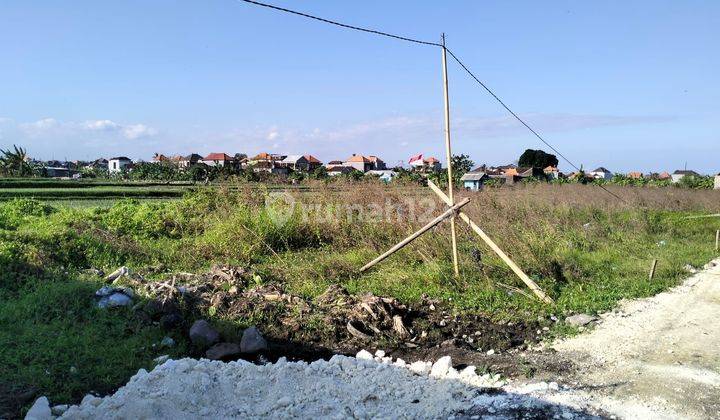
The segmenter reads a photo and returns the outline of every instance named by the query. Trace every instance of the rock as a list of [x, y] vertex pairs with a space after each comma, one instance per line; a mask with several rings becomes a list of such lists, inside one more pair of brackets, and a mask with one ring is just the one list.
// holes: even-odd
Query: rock
[[375, 357], [381, 358], [385, 357], [386, 353], [384, 350], [377, 350], [375, 353]]
[[132, 304], [132, 298], [123, 293], [116, 292], [109, 296], [104, 296], [98, 303], [98, 307], [103, 308], [112, 308], [117, 307], [128, 306]]
[[448, 372], [452, 366], [452, 361], [450, 356], [443, 356], [434, 363], [431, 368], [430, 372], [430, 376], [435, 377], [444, 377]]
[[598, 318], [590, 315], [584, 314], [578, 314], [566, 318], [565, 321], [566, 323], [577, 327], [584, 326], [592, 322], [597, 320]]
[[175, 345], [175, 341], [170, 337], [167, 337], [167, 336], [163, 338], [160, 343], [160, 346], [165, 347], [172, 347]]
[[183, 317], [178, 313], [170, 313], [172, 314], [163, 315], [159, 321], [160, 325], [163, 329], [170, 330], [174, 329], [180, 326], [183, 322]]
[[105, 279], [108, 282], [112, 282], [123, 276], [125, 276], [129, 274], [129, 270], [126, 266], [122, 266], [107, 276]]
[[222, 360], [240, 354], [241, 350], [240, 346], [235, 343], [229, 343], [225, 342], [216, 344], [206, 351], [205, 355], [207, 359], [214, 360]]
[[255, 326], [251, 326], [244, 331], [241, 340], [240, 346], [243, 353], [255, 353], [262, 350], [266, 350], [268, 346], [267, 342]]
[[51, 407], [51, 413], [55, 416], [60, 416], [65, 413], [68, 409], [70, 405], [64, 404], [60, 405], [58, 405]]
[[698, 270], [696, 268], [689, 264], [687, 264], [682, 268], [689, 273], [693, 274], [697, 273]]
[[25, 420], [40, 420], [53, 419], [54, 417], [51, 410], [48, 398], [43, 396], [37, 399], [25, 416]]
[[193, 344], [203, 347], [207, 347], [217, 343], [220, 339], [220, 334], [205, 320], [197, 320], [190, 329], [189, 334], [191, 340]]
[[95, 296], [99, 297], [103, 297], [108, 296], [114, 293], [116, 290], [114, 287], [110, 286], [104, 286], [95, 292]]
[[134, 290], [131, 288], [126, 286], [124, 287], [120, 287], [116, 289], [117, 291], [126, 295], [132, 298], [136, 297], [135, 296]]
[[486, 355], [491, 356], [495, 354], [495, 353], [494, 349], [491, 349], [486, 352]]
[[367, 351], [363, 349], [358, 352], [355, 357], [358, 359], [365, 360], [373, 360], [373, 355]]

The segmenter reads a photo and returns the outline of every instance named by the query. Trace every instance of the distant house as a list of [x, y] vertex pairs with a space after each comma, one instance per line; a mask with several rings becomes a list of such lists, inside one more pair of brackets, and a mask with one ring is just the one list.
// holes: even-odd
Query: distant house
[[275, 166], [276, 159], [274, 159], [272, 155], [266, 152], [262, 152], [253, 157], [248, 159], [248, 166], [251, 167], [254, 172], [267, 172], [271, 173]]
[[114, 157], [108, 160], [108, 171], [111, 173], [117, 173], [121, 172], [125, 170], [130, 170], [133, 164], [132, 160], [126, 157], [122, 156], [123, 157]]
[[378, 157], [376, 156], [371, 155], [366, 158], [370, 161], [371, 165], [371, 170], [386, 170], [386, 165], [384, 161]]
[[701, 177], [699, 176], [701, 175], [694, 171], [690, 170], [675, 170], [671, 176], [672, 182], [675, 183], [679, 182], [681, 179], [687, 176], [690, 177]]
[[377, 176], [378, 178], [386, 183], [389, 183], [396, 175], [397, 177], [397, 173], [391, 170], [371, 170], [366, 173], [366, 175], [371, 176]]
[[438, 159], [434, 157], [430, 157], [424, 160], [421, 154], [411, 157], [409, 163], [412, 168], [419, 171], [423, 172], [427, 172], [440, 171], [442, 167], [441, 163]]
[[299, 155], [289, 155], [277, 163], [279, 166], [297, 171], [303, 171], [308, 172], [310, 168], [310, 163], [305, 156]]
[[662, 173], [658, 174], [657, 179], [660, 180], [671, 180], [672, 178], [672, 177], [668, 172], [664, 171]]
[[627, 177], [631, 179], [643, 179], [644, 177], [642, 172], [634, 171], [627, 173]]
[[70, 177], [76, 173], [76, 171], [70, 169], [65, 167], [43, 167], [44, 174], [48, 177], [55, 178], [66, 178]]
[[714, 177], [714, 189], [719, 190], [720, 190], [720, 173]]
[[600, 167], [596, 169], [587, 173], [587, 175], [595, 179], [598, 179], [611, 180], [613, 176], [613, 173], [607, 169], [603, 167]]
[[334, 168], [334, 167], [343, 166], [343, 162], [338, 160], [332, 160], [325, 164], [325, 166], [328, 171]]
[[468, 172], [463, 175], [460, 180], [463, 182], [463, 187], [469, 190], [476, 191], [481, 190], [484, 184], [490, 177], [484, 172], [476, 172]]
[[369, 159], [361, 155], [354, 154], [343, 162], [343, 166], [345, 166], [353, 168], [364, 173], [370, 170], [374, 169], [373, 164]]
[[103, 158], [100, 158], [88, 164], [87, 167], [93, 169], [104, 170], [108, 170], [108, 160]]
[[224, 153], [210, 153], [202, 159], [202, 163], [203, 163], [209, 166], [216, 166], [221, 167], [232, 164], [233, 158], [228, 155]]
[[544, 167], [543, 172], [548, 178], [553, 179], [559, 179], [560, 177], [560, 173], [557, 167], [553, 166], [549, 166], [545, 168]]
[[189, 168], [187, 167], [203, 162], [203, 157], [198, 154], [192, 153], [192, 154], [185, 156], [179, 158], [177, 162], [179, 168], [184, 169]]
[[311, 155], [306, 155], [302, 156], [308, 161], [308, 171], [311, 172], [318, 168], [318, 167], [322, 166], [322, 162], [318, 159]]
[[169, 161], [169, 158], [163, 154], [154, 153], [153, 160], [155, 162], [162, 162]]
[[334, 165], [330, 167], [326, 167], [328, 176], [336, 176], [349, 173], [356, 169], [353, 167], [341, 165]]

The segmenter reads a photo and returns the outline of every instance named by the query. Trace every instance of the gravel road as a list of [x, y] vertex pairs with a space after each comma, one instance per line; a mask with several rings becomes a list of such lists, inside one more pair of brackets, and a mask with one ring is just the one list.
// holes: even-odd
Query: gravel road
[[552, 347], [558, 351], [558, 357], [574, 360], [578, 366], [577, 388], [588, 390], [584, 397], [624, 418], [720, 418], [720, 309], [720, 259], [710, 263], [711, 267], [689, 278], [680, 286], [650, 298], [626, 302], [613, 312], [603, 316], [600, 324], [591, 332], [556, 343]]

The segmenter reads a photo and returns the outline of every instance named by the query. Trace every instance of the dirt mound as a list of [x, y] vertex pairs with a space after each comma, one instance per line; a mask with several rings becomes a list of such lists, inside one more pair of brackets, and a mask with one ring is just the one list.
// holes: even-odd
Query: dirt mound
[[137, 315], [149, 322], [157, 322], [181, 316], [186, 327], [192, 320], [208, 315], [220, 320], [253, 322], [271, 342], [271, 350], [266, 354], [272, 361], [282, 356], [294, 359], [314, 360], [320, 357], [327, 358], [333, 354], [353, 354], [360, 348], [387, 348], [393, 356], [411, 359], [435, 358], [448, 353], [459, 360], [471, 359], [489, 350], [502, 351], [514, 348], [523, 348], [529, 343], [538, 342], [537, 326], [525, 324], [498, 324], [483, 316], [466, 313], [454, 313], [442, 303], [426, 298], [414, 305], [404, 304], [396, 299], [376, 296], [372, 294], [352, 295], [340, 285], [333, 285], [313, 300], [290, 294], [279, 284], [250, 286], [254, 281], [253, 276], [242, 268], [216, 266], [209, 272], [201, 275], [177, 274], [164, 281], [148, 282], [138, 278], [127, 280], [134, 288], [152, 299]]

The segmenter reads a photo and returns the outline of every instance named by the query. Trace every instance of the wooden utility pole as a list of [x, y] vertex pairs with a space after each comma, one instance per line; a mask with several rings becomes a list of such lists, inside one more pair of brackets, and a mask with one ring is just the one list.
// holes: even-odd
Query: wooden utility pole
[[[442, 37], [442, 58], [443, 76], [444, 98], [445, 137], [445, 141], [447, 162], [448, 188], [448, 196], [450, 200], [450, 206], [454, 205], [452, 166], [452, 157], [450, 135], [450, 116], [449, 105], [448, 78], [445, 39], [445, 35], [443, 32]], [[459, 271], [455, 217], [450, 218], [451, 232], [452, 251], [454, 272], [455, 276], [459, 276]]]

